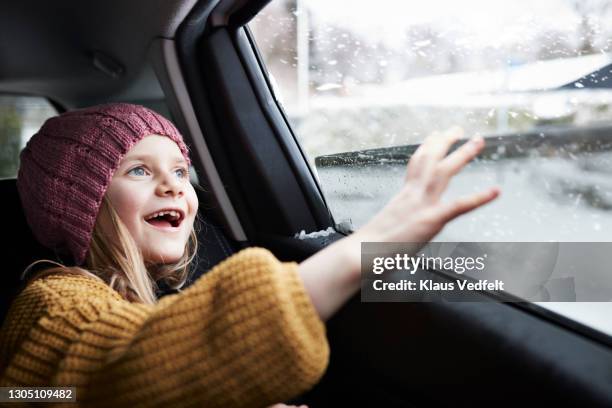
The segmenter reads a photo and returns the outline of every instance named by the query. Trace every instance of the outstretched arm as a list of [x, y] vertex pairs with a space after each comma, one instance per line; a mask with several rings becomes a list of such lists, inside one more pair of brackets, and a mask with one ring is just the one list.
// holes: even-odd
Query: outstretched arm
[[455, 175], [483, 149], [485, 143], [482, 137], [472, 139], [447, 156], [450, 147], [463, 136], [463, 132], [458, 128], [452, 128], [442, 134], [434, 133], [424, 141], [409, 161], [403, 187], [380, 212], [375, 215], [367, 224], [349, 236], [334, 243], [302, 262], [299, 266], [300, 275], [316, 309], [323, 320], [327, 319], [358, 290], [360, 277], [360, 262], [361, 242], [427, 242], [440, 232], [446, 223], [495, 199], [500, 193], [499, 188], [493, 188], [449, 202], [441, 202], [441, 197], [451, 179]]

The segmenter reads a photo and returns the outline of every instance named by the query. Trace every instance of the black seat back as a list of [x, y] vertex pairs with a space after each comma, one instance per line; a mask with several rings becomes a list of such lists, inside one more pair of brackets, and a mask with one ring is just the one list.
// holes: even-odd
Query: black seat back
[[[2, 281], [0, 285], [0, 324], [3, 322], [9, 307], [16, 296], [24, 287], [24, 283], [20, 278], [23, 271], [31, 263], [40, 259], [48, 259], [64, 263], [55, 253], [39, 244], [33, 235], [26, 221], [16, 187], [16, 179], [0, 179], [0, 197], [2, 197], [2, 216], [4, 220], [2, 229], [1, 248], [4, 267]], [[190, 284], [216, 264], [240, 249], [239, 244], [227, 238], [222, 229], [218, 226], [205, 214], [200, 213], [201, 218], [205, 220], [201, 229], [198, 234], [199, 243], [197, 261], [192, 264], [190, 277], [187, 284]], [[161, 286], [162, 292], [159, 297], [175, 292]], [[51, 263], [41, 263], [36, 267], [45, 268], [51, 267]]]
[[[3, 232], [0, 239], [2, 243], [1, 249], [4, 267], [2, 282], [0, 286], [0, 323], [4, 320], [5, 315], [13, 299], [23, 289], [23, 283], [20, 279], [21, 274], [29, 264], [39, 259], [49, 259], [59, 261], [54, 252], [40, 245], [31, 232], [24, 215], [16, 186], [16, 179], [1, 179], [0, 184], [0, 197], [2, 197], [2, 206], [1, 211], [4, 218]], [[50, 267], [50, 263], [44, 263], [40, 265]]]

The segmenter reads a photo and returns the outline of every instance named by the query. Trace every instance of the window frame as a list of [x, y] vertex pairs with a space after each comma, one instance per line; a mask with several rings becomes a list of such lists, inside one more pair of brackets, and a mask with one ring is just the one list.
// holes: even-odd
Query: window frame
[[[228, 193], [250, 242], [274, 244], [276, 240], [291, 238], [302, 230], [310, 231], [325, 229], [333, 225], [333, 220], [313, 175], [304, 157], [265, 82], [261, 67], [252, 51], [252, 46], [237, 19], [231, 19], [213, 13], [209, 4], [201, 3], [203, 13], [208, 16], [208, 23], [195, 28], [187, 24], [181, 25], [177, 34], [177, 48], [180, 61], [192, 60], [193, 64], [182, 64], [188, 89], [200, 123], [206, 123], [206, 138]], [[218, 5], [217, 14], [223, 11], [223, 2]], [[196, 88], [205, 92], [193, 92]], [[250, 160], [239, 160], [235, 158], [247, 158]]]

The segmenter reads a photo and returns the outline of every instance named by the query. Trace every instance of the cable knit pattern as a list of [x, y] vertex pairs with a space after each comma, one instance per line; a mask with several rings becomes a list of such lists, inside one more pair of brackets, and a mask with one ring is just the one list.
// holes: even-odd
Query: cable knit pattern
[[188, 150], [181, 135], [174, 125], [162, 116], [144, 106], [124, 103], [110, 103], [67, 112], [47, 120], [42, 127], [28, 142], [20, 155], [20, 166], [17, 178], [17, 186], [27, 221], [35, 237], [45, 246], [71, 255], [77, 265], [81, 265], [85, 259], [101, 201], [116, 169], [127, 152], [143, 137], [153, 134], [166, 136], [176, 142], [187, 162], [191, 163]]
[[181, 293], [164, 297], [156, 305], [130, 304], [107, 285], [90, 277], [66, 274], [53, 275], [36, 280], [29, 284], [13, 303], [0, 335], [0, 386], [76, 386], [78, 406], [105, 407], [160, 407], [165, 406], [262, 407], [297, 396], [314, 385], [322, 375], [328, 363], [329, 351], [324, 326], [310, 300], [297, 271], [297, 263], [281, 263], [267, 249], [248, 248], [225, 260]]

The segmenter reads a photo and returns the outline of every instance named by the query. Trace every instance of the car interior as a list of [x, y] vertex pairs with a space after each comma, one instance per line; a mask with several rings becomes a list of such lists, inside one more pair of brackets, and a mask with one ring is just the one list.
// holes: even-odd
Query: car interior
[[[335, 223], [324, 196], [284, 112], [275, 99], [262, 58], [246, 24], [270, 2], [265, 0], [206, 0], [47, 2], [23, 1], [2, 3], [0, 17], [0, 94], [45, 97], [58, 112], [114, 101], [143, 104], [173, 120], [190, 146], [197, 179], [201, 216], [205, 221], [199, 235], [198, 264], [194, 264], [191, 282], [228, 256], [248, 246], [266, 247], [282, 260], [299, 262], [348, 233]], [[349, 406], [513, 406], [517, 404], [550, 404], [612, 407], [612, 343], [608, 336], [524, 303], [434, 301], [419, 303], [362, 303], [358, 294], [326, 324], [332, 354], [329, 367], [318, 385], [292, 402], [314, 407]], [[4, 319], [12, 300], [23, 286], [20, 276], [26, 266], [37, 259], [62, 259], [36, 242], [23, 216], [14, 177], [0, 180], [6, 222], [2, 250], [6, 264], [0, 296], [0, 319]], [[333, 227], [334, 233], [299, 239], [296, 233], [326, 230]]]

